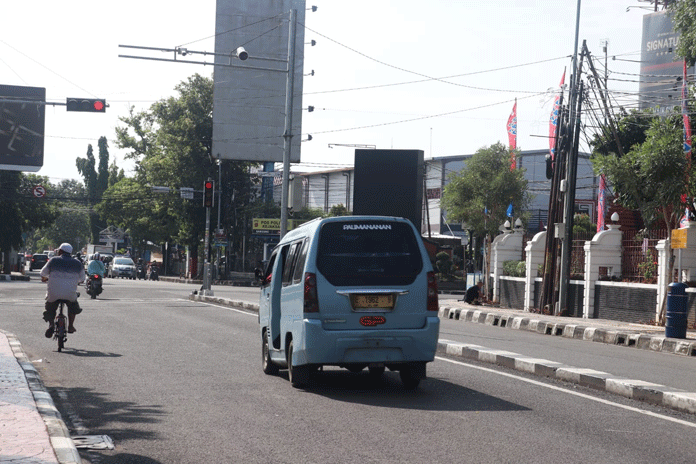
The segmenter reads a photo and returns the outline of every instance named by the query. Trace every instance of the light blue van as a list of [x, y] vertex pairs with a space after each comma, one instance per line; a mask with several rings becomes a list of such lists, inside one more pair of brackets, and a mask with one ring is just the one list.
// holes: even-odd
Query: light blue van
[[426, 374], [426, 363], [434, 360], [439, 332], [438, 303], [436, 277], [421, 238], [410, 221], [402, 218], [375, 216], [345, 216], [313, 220], [287, 233], [274, 249], [262, 277], [259, 317], [264, 373], [276, 375], [280, 368], [287, 368], [291, 384], [296, 388], [306, 385], [318, 368], [327, 365], [344, 367], [356, 373], [368, 367], [371, 376], [380, 377], [386, 368], [398, 372], [406, 388], [416, 388]]

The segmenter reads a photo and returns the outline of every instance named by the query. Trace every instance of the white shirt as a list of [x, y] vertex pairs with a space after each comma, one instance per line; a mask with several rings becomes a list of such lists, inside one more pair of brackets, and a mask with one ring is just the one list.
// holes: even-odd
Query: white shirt
[[52, 302], [61, 299], [72, 301], [77, 301], [77, 284], [85, 280], [85, 274], [83, 265], [77, 260], [71, 257], [67, 253], [62, 255], [51, 258], [42, 269], [40, 273], [41, 277], [48, 277], [47, 296], [47, 301]]

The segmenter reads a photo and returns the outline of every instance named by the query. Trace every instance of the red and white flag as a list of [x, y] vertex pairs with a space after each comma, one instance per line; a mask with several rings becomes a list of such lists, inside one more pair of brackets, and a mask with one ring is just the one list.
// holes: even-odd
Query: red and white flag
[[517, 103], [515, 98], [515, 102], [507, 123], [507, 129], [509, 141], [510, 151], [510, 170], [512, 171], [516, 169], [516, 159], [515, 154], [517, 138], [517, 114], [516, 109]]
[[682, 97], [682, 110], [684, 129], [684, 152], [689, 162], [689, 166], [691, 164], [692, 150], [691, 131], [687, 100], [688, 96], [687, 85], [687, 67], [685, 59], [683, 65]]
[[600, 175], [598, 192], [597, 217], [598, 217], [597, 224], [597, 232], [603, 231], [605, 227], [606, 201], [605, 197], [606, 195], [606, 179], [604, 174]]

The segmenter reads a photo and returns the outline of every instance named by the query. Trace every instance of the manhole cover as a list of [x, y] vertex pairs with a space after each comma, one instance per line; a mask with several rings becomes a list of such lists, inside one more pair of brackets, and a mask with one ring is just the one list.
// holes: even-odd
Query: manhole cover
[[83, 449], [107, 449], [111, 450], [114, 449], [114, 445], [113, 441], [109, 436], [105, 435], [94, 435], [92, 436], [75, 436], [71, 437], [72, 440], [76, 448]]

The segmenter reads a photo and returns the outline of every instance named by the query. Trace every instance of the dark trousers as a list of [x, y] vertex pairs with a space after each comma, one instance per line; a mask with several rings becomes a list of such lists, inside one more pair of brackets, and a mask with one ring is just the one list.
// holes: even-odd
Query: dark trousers
[[[51, 322], [55, 319], [59, 301], [49, 302], [47, 301], [45, 304], [45, 310], [43, 314], [43, 319], [47, 322]], [[82, 309], [79, 305], [77, 301], [72, 302], [67, 302], [68, 311], [68, 315], [76, 315], [81, 313]]]

